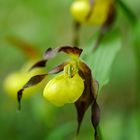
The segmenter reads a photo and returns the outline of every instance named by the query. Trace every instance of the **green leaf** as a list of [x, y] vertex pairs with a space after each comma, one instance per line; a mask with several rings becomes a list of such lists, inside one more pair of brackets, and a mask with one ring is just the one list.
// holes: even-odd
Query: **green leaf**
[[[99, 90], [100, 92], [101, 88], [109, 82], [109, 76], [111, 71], [111, 67], [117, 54], [121, 47], [121, 42], [120, 38], [115, 38], [117, 39], [112, 39], [104, 43], [101, 43], [98, 49], [94, 52], [90, 50], [89, 52], [89, 47], [88, 49], [87, 47], [88, 51], [86, 50], [85, 49], [86, 53], [87, 54], [84, 54], [83, 58], [90, 67], [92, 71], [93, 78], [99, 82]], [[88, 46], [91, 48], [90, 46], [92, 45], [90, 45]], [[93, 42], [92, 44], [93, 47]]]
[[136, 24], [135, 23], [137, 22], [137, 18], [133, 11], [121, 0], [116, 0], [116, 3], [119, 7], [120, 5], [120, 7], [124, 13], [127, 18], [129, 19], [130, 23]]

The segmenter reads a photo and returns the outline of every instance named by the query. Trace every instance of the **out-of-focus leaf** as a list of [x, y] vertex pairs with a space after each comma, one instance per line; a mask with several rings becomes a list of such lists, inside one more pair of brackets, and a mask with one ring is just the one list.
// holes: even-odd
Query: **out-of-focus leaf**
[[136, 72], [135, 71], [136, 75], [135, 74], [136, 78], [135, 85], [136, 91], [135, 90], [136, 95], [136, 98], [139, 100], [135, 100], [135, 102], [138, 108], [140, 107], [140, 101], [139, 103], [140, 95], [140, 85], [139, 87], [140, 83], [140, 38], [139, 40], [140, 34], [140, 19], [139, 21], [134, 28], [133, 27], [131, 33], [130, 31], [130, 36], [132, 39], [130, 40], [133, 47], [133, 50], [135, 58]]
[[131, 9], [121, 0], [116, 0], [116, 4], [117, 2], [118, 6], [120, 6], [120, 7], [123, 11], [124, 13], [127, 17], [131, 23], [136, 23], [137, 22], [137, 18], [135, 14], [134, 14], [132, 10], [131, 12]]
[[[111, 71], [111, 67], [117, 54], [121, 47], [121, 43], [120, 38], [116, 38], [118, 39], [111, 40], [109, 43], [109, 41], [100, 45], [99, 47], [95, 52], [89, 51], [83, 56], [83, 58], [89, 65], [92, 70], [92, 74], [94, 79], [96, 79], [99, 83], [99, 92], [100, 90], [104, 85], [108, 83], [109, 79], [109, 75]], [[94, 44], [93, 41], [92, 44]], [[91, 46], [90, 44], [89, 48]], [[88, 47], [87, 49], [89, 49]]]
[[132, 39], [130, 40], [132, 44], [132, 46], [137, 47], [138, 51], [139, 54], [140, 52], [140, 44], [139, 46], [140, 42], [140, 38], [139, 40], [140, 32], [140, 20], [138, 20], [138, 21], [135, 25], [135, 27], [134, 25], [130, 33]]
[[36, 58], [38, 55], [38, 51], [34, 46], [23, 40], [17, 37], [11, 36], [9, 36], [6, 38], [8, 42], [14, 45], [14, 47], [16, 47], [22, 51], [28, 58], [33, 59], [31, 58]]

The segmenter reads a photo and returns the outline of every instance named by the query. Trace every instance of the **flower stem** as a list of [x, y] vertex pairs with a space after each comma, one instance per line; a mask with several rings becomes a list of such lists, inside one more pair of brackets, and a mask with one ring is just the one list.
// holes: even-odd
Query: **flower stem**
[[81, 26], [79, 22], [74, 21], [73, 26], [74, 33], [73, 38], [73, 44], [75, 47], [79, 47], [80, 40], [79, 29], [80, 31], [80, 26]]

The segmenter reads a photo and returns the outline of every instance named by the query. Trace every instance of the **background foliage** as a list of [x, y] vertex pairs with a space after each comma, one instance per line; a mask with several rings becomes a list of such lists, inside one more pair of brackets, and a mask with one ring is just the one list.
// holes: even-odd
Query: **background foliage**
[[[18, 70], [27, 60], [23, 53], [12, 44], [7, 41], [5, 37], [12, 36], [18, 37], [43, 52], [47, 47], [56, 47], [61, 45], [72, 44], [72, 37], [73, 33], [72, 24], [73, 23], [72, 18], [69, 12], [69, 7], [73, 0], [49, 0], [51, 1], [45, 0], [36, 1], [30, 0], [0, 0], [0, 77], [0, 138], [4, 140], [36, 140], [40, 139], [45, 140], [69, 140], [73, 139], [76, 129], [76, 112], [73, 105], [67, 105], [61, 108], [57, 108], [44, 100], [42, 96], [42, 90], [29, 99], [28, 100], [24, 100], [22, 110], [21, 112], [17, 112], [17, 101], [9, 97], [3, 89], [3, 80], [10, 72]], [[140, 64], [140, 54], [139, 50], [140, 42], [139, 38], [140, 34], [139, 9], [140, 0], [125, 0], [126, 5], [134, 12], [138, 19], [138, 23], [134, 25], [130, 17], [127, 16], [120, 6], [117, 6], [117, 19], [111, 31], [106, 36], [98, 51], [93, 55], [89, 51], [94, 41], [97, 34], [98, 28], [83, 26], [81, 33], [81, 45], [89, 55], [84, 54], [83, 57], [92, 68], [95, 79], [99, 80], [100, 85], [102, 86], [106, 83], [109, 82], [101, 91], [98, 99], [101, 109], [101, 122], [100, 124], [103, 140], [140, 140], [140, 114], [139, 109], [140, 105], [139, 101], [140, 97], [140, 92], [139, 88], [140, 80], [138, 76]], [[85, 117], [78, 140], [92, 139], [93, 135], [92, 131], [93, 131], [90, 121], [90, 112], [88, 111]], [[110, 75], [110, 81], [108, 80]]]

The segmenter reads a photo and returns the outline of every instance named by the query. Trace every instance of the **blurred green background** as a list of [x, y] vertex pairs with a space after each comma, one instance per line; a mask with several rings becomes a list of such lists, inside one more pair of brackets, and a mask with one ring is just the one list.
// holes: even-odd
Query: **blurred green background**
[[[43, 89], [37, 94], [26, 100], [23, 100], [21, 113], [17, 111], [17, 101], [10, 97], [3, 88], [3, 82], [6, 76], [10, 73], [19, 70], [23, 64], [27, 61], [26, 58], [20, 49], [18, 49], [12, 44], [7, 41], [5, 37], [14, 36], [32, 45], [42, 53], [49, 47], [55, 47], [63, 45], [72, 45], [73, 29], [72, 30], [73, 20], [69, 12], [69, 8], [73, 0], [39, 0], [41, 1], [33, 0], [0, 0], [0, 97], [0, 139], [4, 140], [70, 140], [74, 139], [76, 128], [76, 113], [74, 105], [65, 105], [64, 107], [58, 108], [45, 101], [42, 95]], [[110, 74], [110, 81], [108, 85], [103, 88], [99, 96], [98, 100], [101, 110], [101, 119], [100, 126], [103, 140], [140, 140], [140, 98], [140, 93], [138, 88], [140, 85], [140, 80], [137, 74], [140, 73], [137, 67], [140, 62], [140, 57], [136, 57], [135, 46], [140, 46], [140, 24], [133, 24], [120, 7], [117, 5], [117, 18], [111, 33], [110, 34], [110, 39], [114, 32], [119, 30], [121, 39], [121, 49], [117, 55], [113, 64]], [[90, 108], [86, 114], [81, 128], [81, 132], [77, 140], [93, 140], [93, 131], [94, 131], [90, 122]], [[96, 34], [97, 28], [85, 26], [84, 25], [81, 31], [81, 46], [86, 46], [86, 44], [93, 34]], [[127, 6], [132, 10], [139, 20], [140, 16], [139, 0], [124, 0]]]

